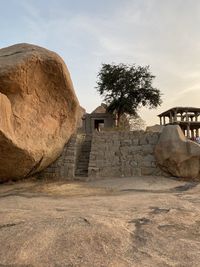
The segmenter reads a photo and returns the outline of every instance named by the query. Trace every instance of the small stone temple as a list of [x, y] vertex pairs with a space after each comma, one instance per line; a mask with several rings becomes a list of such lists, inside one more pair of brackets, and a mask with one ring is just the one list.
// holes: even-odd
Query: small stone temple
[[101, 129], [111, 128], [115, 126], [115, 117], [114, 115], [107, 112], [106, 110], [106, 106], [105, 104], [101, 104], [100, 106], [96, 108], [93, 112], [89, 114], [89, 113], [84, 114], [82, 118], [83, 123], [82, 124], [82, 130], [87, 134], [91, 133], [94, 131], [101, 131]]
[[177, 124], [180, 126], [185, 136], [189, 137], [187, 138], [192, 138], [199, 137], [200, 122], [199, 118], [200, 112], [200, 108], [190, 107], [174, 107], [158, 115], [160, 119], [160, 125]]

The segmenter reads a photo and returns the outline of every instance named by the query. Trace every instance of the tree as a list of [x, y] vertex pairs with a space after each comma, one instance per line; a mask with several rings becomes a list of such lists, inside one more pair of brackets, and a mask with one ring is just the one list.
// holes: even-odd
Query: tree
[[135, 131], [144, 130], [146, 128], [146, 124], [144, 120], [138, 115], [135, 115], [123, 114], [120, 119], [120, 121], [118, 127], [119, 130], [124, 130]]
[[119, 126], [120, 119], [123, 114], [125, 114], [137, 116], [137, 112], [140, 107], [145, 106], [151, 108], [155, 108], [161, 104], [161, 95], [160, 91], [152, 86], [152, 81], [156, 77], [150, 73], [149, 66], [144, 66], [146, 67], [132, 65], [118, 64], [102, 64], [102, 67], [97, 77], [97, 91], [104, 97], [104, 101], [107, 105], [107, 110], [108, 112], [116, 114], [117, 120], [117, 125]]
[[130, 116], [129, 114], [129, 120], [130, 130], [135, 131], [144, 130], [146, 128], [146, 124], [144, 120], [138, 115], [134, 116]]

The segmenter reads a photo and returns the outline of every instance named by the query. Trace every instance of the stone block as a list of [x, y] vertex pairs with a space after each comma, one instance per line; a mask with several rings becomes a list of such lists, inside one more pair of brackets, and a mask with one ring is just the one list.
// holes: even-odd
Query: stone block
[[66, 153], [65, 158], [66, 156], [69, 157], [74, 157], [74, 151], [72, 150], [68, 150]]
[[139, 145], [139, 139], [138, 138], [134, 138], [133, 140], [132, 138], [132, 145], [135, 146]]
[[68, 158], [66, 159], [67, 163], [74, 163], [74, 159], [70, 158]]
[[145, 161], [143, 160], [140, 164], [141, 167], [152, 167], [152, 162], [150, 161]]
[[132, 168], [131, 171], [131, 176], [141, 176], [141, 168]]
[[121, 176], [121, 172], [119, 168], [115, 167], [107, 168], [106, 166], [105, 168], [101, 169], [99, 173], [99, 176], [104, 177], [117, 177]]
[[128, 155], [130, 148], [128, 147], [120, 147], [120, 151], [122, 155], [124, 155], [122, 154]]
[[139, 145], [147, 145], [148, 143], [147, 136], [148, 135], [144, 134], [140, 137], [139, 141]]
[[144, 156], [143, 160], [146, 161], [153, 162], [151, 161], [156, 161], [154, 155], [149, 154], [149, 155]]
[[154, 162], [151, 162], [151, 166], [155, 168], [157, 167], [157, 165], [156, 161], [152, 161]]
[[142, 167], [141, 170], [141, 175], [154, 175], [155, 171], [155, 168], [149, 167]]
[[116, 139], [117, 140], [112, 140], [110, 141], [110, 145], [119, 147], [120, 145], [120, 140]]
[[132, 161], [134, 160], [130, 161], [130, 165], [133, 169], [134, 168], [138, 166], [138, 162], [136, 161]]
[[141, 146], [141, 150], [144, 156], [145, 155], [152, 154], [154, 151], [154, 146], [150, 144], [146, 144], [148, 145], [143, 145]]
[[156, 145], [158, 143], [159, 133], [148, 133], [147, 135], [147, 139], [149, 144]]
[[138, 162], [138, 166], [140, 166], [142, 161], [143, 161], [143, 156], [139, 154], [135, 154], [135, 156], [134, 157], [137, 162]]
[[131, 146], [129, 150], [131, 155], [136, 154], [134, 153], [139, 153], [141, 150], [141, 146], [137, 145], [139, 146]]
[[89, 167], [88, 172], [88, 176], [91, 177], [97, 177], [99, 174], [99, 168]]
[[118, 151], [115, 151], [114, 155], [115, 157], [119, 157], [121, 153], [120, 154], [120, 150], [116, 150]]
[[[121, 140], [121, 144], [119, 145], [124, 146], [130, 146], [132, 144], [132, 140], [130, 139], [126, 139], [128, 140]], [[119, 141], [119, 143], [120, 143], [120, 142]]]
[[92, 154], [92, 156], [90, 153], [90, 161], [94, 161], [93, 160], [95, 161], [96, 159], [96, 155]]
[[122, 168], [121, 175], [122, 176], [128, 177], [132, 176], [132, 172], [131, 168]]
[[91, 161], [90, 163], [89, 161], [89, 168], [96, 168], [97, 167], [96, 160], [95, 162]]

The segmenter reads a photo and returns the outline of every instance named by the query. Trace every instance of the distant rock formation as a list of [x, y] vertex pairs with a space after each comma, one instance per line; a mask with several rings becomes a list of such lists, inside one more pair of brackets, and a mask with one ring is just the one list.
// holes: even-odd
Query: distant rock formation
[[0, 181], [5, 181], [11, 178], [18, 179], [40, 171], [51, 163], [58, 157], [62, 150], [64, 145], [68, 140], [75, 129], [79, 112], [79, 104], [74, 91], [70, 75], [64, 62], [57, 54], [46, 49], [37, 46], [26, 44], [18, 44], [6, 48], [0, 49]]
[[194, 179], [200, 179], [200, 145], [194, 142], [187, 139], [184, 135], [181, 129], [178, 125], [169, 125], [164, 127], [158, 142], [155, 149], [155, 155], [158, 163], [161, 168], [174, 176], [178, 177]]

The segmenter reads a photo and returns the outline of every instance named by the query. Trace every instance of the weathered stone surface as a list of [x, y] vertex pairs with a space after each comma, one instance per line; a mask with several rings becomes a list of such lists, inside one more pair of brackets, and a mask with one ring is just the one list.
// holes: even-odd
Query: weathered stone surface
[[37, 174], [38, 178], [44, 179], [55, 178], [62, 179], [73, 180], [75, 176], [76, 152], [77, 153], [76, 149], [77, 145], [77, 134], [73, 134], [70, 139], [65, 145], [61, 155], [60, 155], [56, 161], [51, 164], [41, 172]]
[[165, 126], [156, 124], [156, 125], [151, 126], [147, 126], [146, 128], [146, 132], [160, 132], [160, 134]]
[[5, 48], [0, 49], [0, 147], [0, 182], [13, 178], [17, 179], [39, 171], [46, 167], [58, 157], [62, 150], [64, 145], [74, 131], [76, 126], [79, 107], [78, 101], [75, 94], [69, 73], [64, 62], [57, 54], [37, 46], [26, 44], [20, 44]]
[[155, 154], [157, 161], [161, 168], [170, 173], [174, 176], [194, 179], [196, 178], [200, 178], [200, 145], [194, 142], [187, 139], [184, 135], [180, 127], [176, 126], [169, 125], [164, 128], [157, 145], [155, 149]]
[[[93, 135], [91, 151], [89, 166], [89, 170], [88, 174], [90, 179], [101, 177], [117, 177], [121, 176], [124, 177], [139, 175], [160, 175], [162, 174], [167, 175], [157, 165], [155, 161], [154, 153], [154, 149], [159, 137], [160, 133], [152, 132], [137, 131], [131, 132], [127, 131], [121, 132], [112, 131], [114, 132], [104, 132], [94, 133]], [[113, 144], [113, 139], [115, 141]]]
[[[106, 267], [198, 267], [200, 260], [199, 246], [200, 242], [200, 207], [199, 203], [200, 189], [199, 183], [181, 181], [152, 176], [154, 177], [137, 177], [114, 179], [107, 179], [85, 183], [59, 181], [43, 183], [37, 181], [21, 182], [2, 185], [0, 189], [1, 202], [0, 207], [0, 267], [7, 267]], [[181, 192], [181, 197], [176, 196]]]

